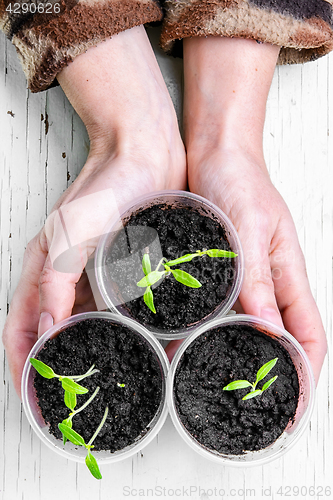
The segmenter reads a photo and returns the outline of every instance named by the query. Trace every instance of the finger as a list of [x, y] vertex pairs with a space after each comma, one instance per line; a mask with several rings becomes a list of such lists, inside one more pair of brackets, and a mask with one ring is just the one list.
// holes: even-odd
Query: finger
[[75, 301], [73, 309], [71, 314], [77, 314], [90, 311], [96, 311], [97, 308], [92, 290], [90, 284], [87, 273], [84, 271], [81, 276], [79, 281], [76, 286], [75, 295]]
[[38, 327], [38, 338], [39, 338], [49, 329], [53, 326], [54, 322], [53, 318], [50, 313], [46, 312], [41, 312]]
[[237, 299], [233, 305], [231, 310], [236, 312], [236, 314], [244, 314], [244, 311], [239, 299], [238, 297]]
[[73, 273], [66, 272], [66, 273], [57, 271], [53, 268], [51, 260], [49, 256], [47, 256], [44, 266], [40, 274], [39, 283], [39, 290], [40, 312], [48, 313], [53, 317], [55, 324], [71, 315], [75, 300], [75, 293], [76, 285], [80, 278], [81, 273], [77, 272]]
[[37, 235], [28, 245], [24, 255], [23, 266], [21, 277], [11, 302], [8, 316], [5, 325], [3, 333], [3, 342], [6, 352], [9, 367], [16, 392], [21, 398], [21, 377], [25, 361], [30, 351], [37, 339], [38, 326], [40, 317], [39, 310], [39, 297], [38, 286], [39, 276], [45, 261], [45, 256], [39, 244], [39, 235]]
[[266, 229], [258, 225], [255, 231], [247, 231], [242, 239], [242, 231], [239, 230], [241, 240], [244, 252], [245, 270], [243, 285], [239, 296], [239, 300], [245, 313], [257, 316], [283, 327], [282, 319], [275, 298], [274, 285], [271, 272], [271, 265], [269, 257], [269, 252], [270, 242], [265, 239], [269, 233]]
[[313, 369], [316, 382], [318, 382], [321, 369], [327, 350], [327, 345], [326, 336], [318, 309], [312, 294], [306, 272], [304, 257], [298, 242], [296, 230], [292, 221], [287, 220], [282, 222], [280, 232], [288, 236], [288, 243], [284, 239], [284, 244], [279, 246], [272, 254], [271, 259], [275, 289], [278, 306], [281, 311], [285, 327], [298, 341], [302, 345], [308, 356]]
[[180, 345], [183, 343], [184, 339], [180, 339], [182, 340], [176, 340], [170, 341], [166, 347], [165, 346], [165, 351], [170, 362], [171, 362]]
[[82, 196], [78, 198], [61, 205], [49, 215], [45, 225], [46, 244], [52, 266], [56, 271], [67, 273], [75, 273], [80, 274], [85, 266], [87, 260], [86, 256], [91, 254], [94, 250], [103, 232], [111, 214], [119, 214], [116, 197], [112, 188], [89, 192], [81, 193]]
[[[72, 312], [85, 311], [88, 303], [94, 306], [94, 302], [91, 298], [84, 303], [77, 302], [75, 307], [76, 287], [89, 257], [95, 249], [99, 238], [102, 234], [111, 213], [118, 213], [116, 197], [112, 189], [105, 189], [94, 192], [88, 192], [83, 196], [64, 204], [52, 213], [45, 226], [45, 238], [43, 244], [49, 251], [39, 280], [40, 302], [40, 310], [51, 314], [56, 323], [70, 316]], [[82, 291], [84, 287], [78, 286], [78, 291]]]

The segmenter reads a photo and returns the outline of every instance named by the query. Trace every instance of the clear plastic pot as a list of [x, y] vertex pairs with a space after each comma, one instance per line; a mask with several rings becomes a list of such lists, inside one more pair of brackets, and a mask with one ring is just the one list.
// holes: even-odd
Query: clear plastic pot
[[28, 360], [37, 356], [46, 341], [57, 336], [60, 332], [73, 325], [84, 320], [97, 318], [116, 323], [129, 328], [146, 341], [148, 346], [154, 353], [161, 370], [162, 386], [162, 398], [158, 409], [153, 419], [147, 427], [148, 431], [144, 436], [140, 436], [135, 442], [125, 448], [112, 453], [109, 451], [92, 451], [99, 465], [108, 464], [125, 459], [143, 449], [157, 434], [161, 428], [167, 415], [166, 392], [166, 382], [169, 366], [169, 362], [164, 351], [159, 342], [150, 335], [142, 326], [128, 318], [126, 318], [106, 312], [90, 312], [76, 315], [60, 322], [47, 331], [37, 342], [32, 349], [26, 361], [23, 372], [21, 385], [23, 406], [26, 415], [31, 426], [43, 443], [63, 457], [77, 462], [84, 463], [86, 454], [85, 448], [81, 446], [76, 446], [69, 441], [64, 445], [62, 441], [56, 438], [48, 432], [49, 427], [45, 423], [41, 414], [33, 384], [34, 378], [36, 371]]
[[[239, 256], [233, 259], [235, 266], [233, 275], [234, 279], [227, 296], [216, 309], [199, 321], [186, 327], [171, 329], [156, 328], [148, 325], [144, 327], [158, 338], [165, 339], [174, 339], [186, 337], [207, 320], [226, 315], [238, 297], [242, 285], [244, 269], [242, 248], [236, 231], [230, 220], [217, 206], [200, 196], [184, 191], [161, 191], [139, 198], [124, 208], [121, 214], [110, 221], [108, 232], [100, 239], [95, 258], [95, 270], [98, 287], [107, 307], [112, 312], [128, 317], [132, 317], [123, 303], [143, 295], [144, 289], [137, 287], [136, 296], [131, 289], [131, 294], [127, 299], [125, 287], [120, 291], [114, 275], [114, 267], [108, 263], [108, 257], [110, 250], [119, 236], [123, 237], [126, 245], [130, 246], [130, 239], [136, 240], [137, 234], [134, 228], [124, 236], [121, 233], [126, 222], [132, 214], [150, 207], [156, 204], [166, 204], [172, 207], [192, 207], [195, 211], [216, 221], [224, 228], [230, 247]], [[155, 253], [159, 258], [163, 257], [157, 233], [153, 228], [148, 228], [145, 237], [149, 243], [149, 251]], [[132, 265], [133, 271], [138, 270], [142, 275], [141, 260], [141, 252], [133, 254], [129, 251], [128, 258], [123, 261], [125, 266]], [[147, 245], [144, 240], [142, 244], [142, 251]], [[142, 278], [137, 276], [137, 281]]]
[[[172, 361], [167, 382], [167, 397], [170, 415], [175, 426], [180, 435], [191, 448], [203, 456], [221, 464], [235, 467], [262, 465], [281, 456], [296, 443], [308, 425], [313, 410], [315, 391], [315, 382], [310, 363], [304, 350], [294, 337], [286, 331], [269, 322], [250, 315], [237, 315], [210, 321], [198, 329], [188, 338], [182, 344], [176, 353]], [[200, 443], [190, 434], [181, 421], [177, 411], [174, 399], [174, 384], [177, 367], [186, 349], [200, 336], [215, 328], [233, 324], [251, 326], [274, 339], [287, 350], [297, 371], [299, 384], [299, 398], [295, 418], [290, 421], [282, 435], [268, 447], [257, 451], [247, 451], [241, 455], [232, 455], [219, 453], [215, 450], [209, 449]]]

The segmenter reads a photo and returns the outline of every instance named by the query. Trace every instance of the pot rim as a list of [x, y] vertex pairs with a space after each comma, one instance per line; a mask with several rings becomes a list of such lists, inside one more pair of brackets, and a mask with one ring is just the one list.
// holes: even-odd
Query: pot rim
[[[166, 397], [166, 381], [170, 364], [164, 350], [159, 342], [141, 325], [131, 319], [105, 312], [88, 312], [75, 315], [65, 319], [54, 325], [38, 339], [31, 350], [26, 360], [22, 374], [21, 389], [23, 407], [28, 420], [34, 431], [42, 441], [43, 443], [63, 457], [81, 463], [85, 463], [85, 451], [68, 442], [65, 447], [61, 440], [57, 439], [48, 432], [48, 427], [43, 420], [32, 389], [29, 395], [29, 387], [35, 370], [29, 361], [30, 357], [35, 357], [41, 349], [46, 341], [54, 337], [66, 328], [78, 322], [88, 319], [105, 319], [126, 326], [143, 337], [148, 343], [150, 347], [154, 352], [160, 365], [162, 382], [162, 395], [160, 405], [154, 417], [147, 427], [149, 428], [148, 432], [133, 443], [125, 448], [112, 453], [107, 450], [102, 450], [93, 452], [99, 464], [102, 465], [126, 459], [145, 447], [151, 442], [160, 430], [164, 423], [168, 412]], [[38, 422], [31, 405], [32, 400], [36, 402], [35, 411], [41, 421]], [[78, 449], [84, 453], [77, 454]]]
[[230, 310], [237, 299], [241, 289], [244, 277], [244, 257], [240, 239], [234, 226], [228, 216], [217, 206], [208, 200], [196, 194], [187, 191], [177, 190], [164, 190], [158, 191], [141, 196], [122, 206], [120, 214], [115, 214], [110, 221], [104, 234], [100, 239], [97, 246], [95, 256], [95, 273], [97, 285], [100, 293], [106, 305], [113, 313], [122, 315], [122, 313], [112, 301], [106, 288], [105, 277], [103, 273], [104, 253], [105, 246], [107, 243], [109, 233], [114, 229], [119, 229], [121, 219], [129, 216], [131, 212], [138, 210], [144, 203], [148, 204], [154, 200], [158, 203], [166, 202], [170, 199], [177, 199], [187, 198], [197, 203], [207, 209], [212, 214], [217, 217], [221, 225], [223, 225], [234, 246], [233, 251], [238, 254], [235, 272], [236, 277], [232, 285], [232, 289], [230, 294], [223, 306], [219, 305], [216, 309], [191, 326], [174, 329], [172, 334], [169, 329], [165, 331], [146, 325], [144, 327], [157, 338], [171, 340], [180, 339], [185, 338], [206, 322], [215, 318], [225, 316]]
[[[199, 328], [180, 345], [172, 360], [167, 381], [167, 399], [170, 416], [177, 430], [186, 443], [194, 450], [205, 457], [221, 464], [236, 467], [244, 467], [262, 465], [280, 457], [296, 443], [308, 426], [315, 403], [315, 381], [310, 362], [303, 348], [289, 332], [270, 322], [252, 315], [236, 314], [237, 315], [212, 320]], [[173, 390], [176, 371], [179, 362], [186, 349], [196, 338], [210, 330], [218, 327], [237, 323], [261, 327], [271, 332], [276, 340], [283, 339], [284, 345], [280, 342], [283, 347], [291, 346], [299, 356], [301, 368], [295, 365], [298, 375], [300, 387], [299, 399], [295, 419], [295, 432], [289, 433], [290, 424], [289, 423], [281, 436], [268, 447], [258, 451], [248, 451], [243, 455], [233, 455], [221, 454], [216, 451], [209, 449], [195, 440], [185, 428], [179, 418], [175, 407]], [[304, 381], [300, 380], [300, 369], [304, 377]], [[301, 383], [305, 388], [306, 394], [302, 393]], [[294, 364], [295, 360], [288, 350]], [[302, 405], [306, 399], [305, 409]], [[298, 419], [297, 412], [301, 412]], [[261, 328], [261, 333], [266, 333]], [[287, 441], [286, 446], [283, 441]]]

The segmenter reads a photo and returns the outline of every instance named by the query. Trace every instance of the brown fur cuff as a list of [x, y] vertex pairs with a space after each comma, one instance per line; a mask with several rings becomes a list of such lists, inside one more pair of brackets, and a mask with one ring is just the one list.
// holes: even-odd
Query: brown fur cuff
[[[22, 64], [31, 92], [38, 92], [52, 86], [57, 73], [78, 55], [86, 51], [89, 47], [94, 46], [120, 32], [141, 24], [161, 20], [163, 16], [162, 10], [157, 0], [69, 0], [59, 0], [60, 12], [56, 12], [21, 16], [8, 15], [6, 8], [8, 1], [0, 0], [0, 26], [11, 40], [15, 46]], [[57, 0], [51, 0], [52, 5], [56, 4]]]
[[258, 41], [270, 43], [281, 47], [279, 63], [296, 63], [314, 60], [327, 53], [333, 49], [333, 34], [332, 29], [333, 15], [332, 0], [304, 0], [300, 2], [295, 2], [288, 0], [166, 0], [165, 4], [167, 13], [161, 37], [161, 45], [168, 53], [172, 53], [176, 41], [186, 37], [211, 35], [215, 36], [238, 37], [254, 39]]

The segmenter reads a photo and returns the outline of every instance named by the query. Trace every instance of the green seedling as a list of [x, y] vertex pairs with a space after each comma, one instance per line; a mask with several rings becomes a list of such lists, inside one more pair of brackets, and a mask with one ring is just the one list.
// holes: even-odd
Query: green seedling
[[108, 407], [106, 407], [103, 417], [97, 429], [92, 437], [88, 443], [85, 443], [84, 438], [70, 427], [63, 423], [57, 424], [64, 437], [70, 441], [77, 446], [83, 446], [87, 449], [87, 454], [85, 462], [89, 470], [93, 476], [97, 479], [102, 479], [102, 476], [99, 467], [95, 458], [91, 453], [91, 449], [94, 447], [92, 443], [93, 443], [103, 426], [106, 420], [108, 413]]
[[[94, 434], [88, 443], [85, 443], [84, 438], [72, 428], [74, 416], [85, 409], [93, 400], [98, 394], [100, 387], [97, 387], [91, 397], [79, 408], [75, 409], [77, 403], [76, 394], [84, 394], [88, 392], [86, 388], [76, 383], [100, 371], [92, 365], [86, 373], [82, 375], [74, 375], [68, 376], [56, 374], [53, 369], [41, 361], [34, 358], [30, 358], [30, 362], [39, 374], [47, 379], [58, 378], [65, 392], [64, 397], [65, 404], [71, 411], [68, 417], [57, 425], [63, 436], [63, 443], [66, 444], [67, 440], [71, 441], [74, 445], [86, 447], [87, 453], [85, 462], [92, 475], [98, 479], [102, 478], [97, 462], [90, 450], [94, 447], [93, 443], [103, 426], [108, 414], [108, 407], [106, 407], [102, 420]], [[126, 384], [117, 384], [122, 388]]]
[[[172, 269], [172, 267], [183, 263], [192, 261], [195, 258], [207, 255], [212, 258], [234, 258], [238, 256], [233, 252], [220, 249], [210, 249], [201, 251], [197, 250], [195, 253], [187, 254], [177, 259], [167, 261], [167, 258], [162, 258], [158, 264], [155, 270], [152, 271], [149, 253], [144, 253], [142, 261], [142, 268], [145, 276], [137, 283], [137, 286], [146, 288], [143, 298], [146, 305], [152, 312], [156, 314], [156, 310], [154, 305], [153, 294], [151, 287], [167, 275], [172, 274], [177, 281], [190, 288], [199, 288], [203, 285], [198, 280], [188, 273], [180, 269]], [[164, 266], [164, 270], [159, 270], [161, 266]]]
[[57, 378], [61, 381], [64, 392], [65, 390], [64, 399], [65, 404], [69, 409], [74, 410], [76, 403], [76, 396], [81, 394], [85, 394], [89, 391], [86, 388], [77, 383], [77, 382], [100, 371], [94, 368], [95, 365], [92, 365], [86, 373], [82, 375], [74, 375], [70, 376], [66, 375], [59, 375], [54, 372], [53, 369], [41, 361], [34, 358], [30, 358], [30, 362], [32, 365], [40, 375], [48, 379]]
[[[63, 420], [62, 424], [68, 426], [66, 427], [72, 428], [72, 420], [74, 416], [86, 408], [92, 401], [96, 396], [98, 393], [101, 387], [97, 387], [92, 396], [79, 408], [75, 410], [76, 403], [76, 399], [75, 401], [75, 405], [71, 408], [67, 403], [66, 405], [66, 392], [65, 395], [65, 402], [66, 406], [73, 410], [72, 411], [69, 415], [68, 418]], [[63, 443], [65, 444], [67, 440], [66, 436], [63, 433]], [[71, 392], [67, 394], [71, 395]]]
[[263, 385], [262, 389], [256, 389], [257, 384], [266, 377], [269, 372], [273, 369], [279, 358], [274, 358], [262, 366], [258, 371], [256, 376], [256, 380], [253, 384], [246, 380], [237, 380], [232, 382], [223, 388], [223, 390], [231, 391], [232, 390], [241, 389], [251, 387], [251, 391], [242, 398], [242, 400], [247, 400], [260, 395], [266, 390], [274, 383], [278, 376], [275, 376], [269, 380]]

